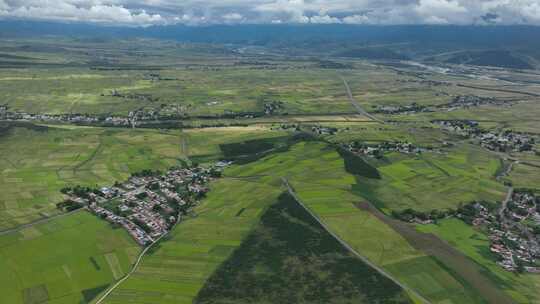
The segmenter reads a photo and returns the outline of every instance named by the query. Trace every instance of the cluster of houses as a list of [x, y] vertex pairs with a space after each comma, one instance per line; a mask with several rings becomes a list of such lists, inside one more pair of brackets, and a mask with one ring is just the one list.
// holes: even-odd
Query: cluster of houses
[[376, 158], [381, 158], [385, 153], [390, 152], [397, 152], [407, 154], [420, 154], [427, 151], [432, 152], [442, 152], [432, 148], [425, 148], [419, 147], [410, 142], [401, 141], [391, 142], [385, 142], [377, 144], [371, 145], [361, 142], [355, 141], [350, 143], [341, 145], [342, 147], [351, 152], [358, 155], [366, 156]]
[[508, 203], [499, 210], [489, 208], [485, 205], [481, 203], [476, 203], [472, 205], [473, 210], [472, 214], [466, 215], [462, 213], [458, 213], [458, 217], [463, 218], [471, 215], [470, 222], [472, 225], [486, 228], [490, 241], [490, 251], [499, 257], [497, 264], [509, 271], [527, 272], [540, 273], [540, 197], [536, 197], [532, 194], [527, 192], [515, 192]]
[[284, 108], [284, 103], [281, 101], [273, 101], [264, 104], [264, 111], [265, 115], [271, 115], [276, 113]]
[[6, 120], [7, 113], [8, 111], [8, 106], [6, 105], [0, 105], [0, 120]]
[[498, 257], [497, 264], [508, 271], [519, 272], [540, 273], [540, 198], [525, 190], [513, 192], [510, 200], [499, 208], [497, 204], [485, 202], [473, 202], [460, 206], [457, 210], [450, 209], [442, 211], [434, 210], [427, 212], [423, 212], [407, 209], [399, 212], [393, 211], [391, 216], [406, 222], [420, 224], [431, 224], [446, 218], [456, 217], [468, 224], [476, 227], [487, 234], [490, 241], [489, 250]]
[[332, 135], [336, 134], [339, 130], [338, 128], [330, 127], [326, 127], [318, 125], [311, 127], [311, 132], [317, 135]]
[[217, 165], [209, 168], [173, 168], [163, 174], [147, 170], [133, 175], [124, 183], [116, 183], [111, 187], [104, 187], [98, 190], [77, 187], [73, 189], [68, 189], [63, 192], [69, 196], [68, 202], [78, 204], [79, 207], [85, 207], [93, 213], [113, 224], [123, 227], [140, 245], [145, 246], [161, 237], [171, 229], [205, 194], [209, 190], [205, 185], [213, 178], [220, 176], [222, 168], [231, 163], [221, 162]]
[[0, 113], [0, 117], [2, 120], [17, 121], [32, 121], [55, 122], [80, 123], [96, 123], [100, 121], [100, 118], [98, 117], [86, 114], [36, 114], [24, 112], [17, 112], [5, 111], [4, 114]]
[[[131, 93], [122, 93], [119, 91], [115, 89], [114, 89], [110, 91], [110, 95], [111, 97], [115, 97], [127, 99], [136, 100], [147, 102], [155, 102], [159, 101], [159, 97], [153, 97], [153, 96], [149, 94]], [[101, 94], [102, 98], [106, 94]]]
[[468, 120], [446, 120], [442, 121], [433, 121], [444, 129], [453, 133], [479, 141], [480, 145], [491, 151], [504, 152], [520, 152], [533, 151], [536, 141], [534, 137], [530, 135], [510, 130], [485, 130], [480, 128], [477, 122]]
[[484, 97], [473, 95], [458, 95], [453, 98], [451, 102], [443, 106], [450, 110], [460, 108], [477, 107], [483, 105], [500, 105], [505, 103], [492, 97]]
[[158, 73], [151, 73], [144, 75], [144, 79], [149, 80], [153, 81], [151, 82], [164, 81], [177, 81], [178, 79], [179, 78], [169, 77], [164, 77], [162, 76]]
[[137, 121], [153, 121], [158, 118], [155, 112], [146, 112], [138, 111], [130, 112], [128, 116], [119, 116], [115, 115], [103, 116], [99, 116], [88, 114], [80, 114], [76, 113], [66, 114], [38, 114], [23, 112], [14, 112], [8, 111], [7, 107], [0, 107], [0, 120], [17, 121], [28, 121], [51, 122], [83, 124], [96, 124], [110, 126], [120, 126], [133, 127], [137, 125]]
[[374, 106], [375, 110], [374, 113], [387, 114], [387, 115], [406, 114], [413, 114], [423, 112], [433, 112], [433, 110], [428, 107], [412, 102], [414, 103], [412, 103], [408, 105], [388, 106], [384, 106], [378, 105]]
[[[428, 106], [420, 105], [416, 102], [406, 105], [397, 105], [393, 106], [375, 105], [374, 108], [374, 113], [386, 114], [387, 115], [409, 114], [413, 114], [425, 112], [432, 112], [444, 110], [451, 111], [462, 108], [478, 107], [484, 105], [506, 105], [510, 103], [506, 101], [502, 101], [492, 97], [484, 97], [473, 95], [458, 95], [453, 97], [449, 103], [443, 105], [433, 106]], [[437, 96], [443, 95], [445, 93], [437, 93]]]

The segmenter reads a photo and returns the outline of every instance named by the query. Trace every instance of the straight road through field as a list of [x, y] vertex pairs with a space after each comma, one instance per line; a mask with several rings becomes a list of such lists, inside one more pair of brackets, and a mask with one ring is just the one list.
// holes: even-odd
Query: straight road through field
[[384, 121], [381, 120], [375, 117], [364, 110], [361, 106], [358, 101], [355, 100], [353, 96], [348, 83], [345, 78], [341, 77], [342, 80], [345, 86], [348, 97], [351, 103], [355, 108], [359, 114], [363, 115], [371, 119], [380, 123], [384, 124]]
[[298, 203], [301, 206], [331, 235], [348, 250], [365, 263], [377, 271], [382, 275], [389, 279], [399, 286], [404, 290], [408, 292], [416, 297], [426, 304], [430, 304], [430, 302], [414, 290], [405, 285], [396, 279], [384, 270], [378, 266], [374, 264], [365, 257], [359, 253], [338, 236], [329, 229], [324, 222], [320, 220], [318, 216], [311, 211], [302, 201], [298, 196], [291, 186], [286, 178], [282, 177], [282, 181], [286, 188], [288, 192]]

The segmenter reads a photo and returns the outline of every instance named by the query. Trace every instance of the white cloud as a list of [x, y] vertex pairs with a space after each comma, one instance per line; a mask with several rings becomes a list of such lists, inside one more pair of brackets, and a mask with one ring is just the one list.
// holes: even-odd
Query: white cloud
[[508, 24], [529, 24], [540, 25], [540, 0], [181, 0], [5, 0], [0, 0], [0, 17], [5, 18], [16, 18], [48, 20], [79, 21], [143, 26], [148, 25], [182, 23], [192, 25], [202, 24], [237, 23], [335, 23], [358, 24], [468, 24], [485, 23]]
[[136, 11], [130, 10], [121, 5], [108, 4], [110, 5], [92, 3], [93, 1], [89, 1], [83, 5], [76, 5], [76, 3], [81, 1], [73, 0], [75, 1], [42, 1], [38, 2], [26, 1], [25, 5], [14, 7], [10, 7], [5, 10], [3, 16], [9, 17], [29, 19], [46, 20], [72, 21], [101, 23], [145, 26], [164, 23], [165, 19], [159, 14], [149, 14], [143, 9]]
[[366, 24], [370, 23], [370, 18], [365, 15], [361, 15], [355, 14], [357, 15], [353, 15], [347, 16], [343, 18], [343, 22], [347, 24]]
[[223, 17], [222, 18], [224, 23], [229, 24], [236, 24], [241, 23], [244, 21], [244, 17], [241, 14], [237, 13], [230, 13], [223, 15]]
[[317, 15], [309, 18], [309, 22], [311, 23], [320, 24], [330, 24], [341, 23], [342, 21], [341, 19], [327, 15]]

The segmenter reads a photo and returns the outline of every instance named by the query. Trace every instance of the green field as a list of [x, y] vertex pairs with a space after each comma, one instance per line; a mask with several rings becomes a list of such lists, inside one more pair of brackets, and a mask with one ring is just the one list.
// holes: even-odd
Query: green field
[[518, 188], [540, 189], [540, 169], [538, 165], [539, 163], [535, 161], [534, 163], [522, 163], [514, 164], [510, 173], [504, 180], [511, 181], [512, 185]]
[[84, 211], [21, 230], [20, 231], [0, 236], [0, 291], [2, 295], [2, 303], [23, 304], [53, 303], [58, 304], [88, 303], [111, 283], [120, 278], [128, 271], [140, 249], [124, 229], [114, 229], [106, 222]]
[[180, 156], [180, 138], [178, 133], [164, 133], [156, 131], [134, 131], [118, 129], [80, 128], [67, 129], [51, 127], [46, 131], [38, 131], [22, 128], [14, 128], [9, 133], [0, 138], [0, 175], [2, 179], [0, 190], [3, 194], [0, 198], [0, 228], [6, 228], [31, 221], [45, 216], [49, 216], [58, 212], [54, 205], [62, 200], [60, 189], [66, 186], [79, 184], [91, 186], [99, 185], [104, 186], [123, 180], [131, 173], [149, 168], [156, 169], [165, 169], [175, 164]]
[[278, 187], [255, 181], [225, 178], [213, 183], [208, 197], [195, 210], [196, 216], [187, 219], [177, 227], [167, 239], [162, 242], [158, 248], [145, 258], [136, 272], [107, 298], [106, 303], [172, 303], [176, 304], [191, 303], [207, 280], [241, 243], [258, 221], [265, 209], [276, 200], [281, 191]]
[[406, 293], [396, 284], [377, 272], [348, 251], [332, 236], [307, 212], [295, 200], [290, 194], [284, 193], [263, 215], [260, 222], [233, 253], [231, 257], [224, 262], [208, 280], [194, 302], [201, 303], [411, 303]]
[[[93, 43], [65, 39], [57, 41], [44, 38], [40, 40], [24, 41], [5, 41], [6, 46], [15, 51], [5, 55], [20, 56], [0, 63], [0, 89], [4, 94], [4, 102], [15, 110], [43, 113], [114, 113], [126, 115], [130, 111], [141, 108], [160, 109], [164, 106], [182, 106], [189, 115], [214, 115], [229, 112], [262, 112], [264, 103], [280, 100], [284, 105], [280, 113], [321, 113], [354, 112], [346, 96], [340, 76], [347, 77], [355, 96], [369, 108], [378, 105], [396, 105], [414, 102], [421, 104], [438, 104], [447, 102], [449, 98], [438, 94], [438, 90], [419, 82], [400, 82], [405, 77], [384, 66], [374, 66], [358, 60], [350, 60], [344, 64], [352, 69], [321, 68], [317, 59], [298, 59], [264, 58], [257, 60], [249, 57], [243, 58], [225, 48], [215, 45], [181, 45], [171, 42], [136, 39], [124, 41]], [[146, 94], [157, 100], [153, 102], [136, 99], [113, 97], [110, 90], [116, 90], [125, 94]], [[160, 74], [160, 80], [152, 79], [149, 74]]]
[[217, 160], [222, 156], [218, 144], [247, 139], [252, 139], [264, 136], [283, 136], [283, 132], [271, 132], [263, 128], [228, 128], [203, 130], [199, 132], [162, 131], [139, 129], [132, 130], [126, 129], [50, 126], [47, 130], [37, 131], [30, 128], [15, 127], [0, 137], [0, 187], [0, 230], [56, 214], [55, 204], [63, 199], [59, 189], [69, 185], [104, 186], [125, 180], [130, 174], [144, 169], [163, 170], [177, 164], [188, 156], [201, 161]]
[[420, 211], [451, 209], [455, 208], [461, 203], [465, 203], [475, 200], [500, 201], [504, 200], [506, 188], [496, 181], [494, 177], [500, 165], [498, 158], [479, 147], [468, 144], [461, 144], [449, 150], [447, 154], [425, 153], [419, 156], [409, 156], [396, 153], [389, 154], [385, 160], [375, 162], [376, 166], [381, 174], [383, 179], [364, 179], [359, 181], [356, 190], [380, 208], [387, 211], [411, 208]]
[[[241, 177], [258, 176], [262, 179], [271, 181], [283, 177], [287, 177], [297, 193], [304, 202], [314, 212], [338, 235], [356, 250], [376, 264], [382, 267], [404, 283], [435, 303], [472, 303], [480, 296], [462, 283], [463, 278], [451, 273], [427, 255], [411, 246], [401, 235], [366, 211], [361, 210], [354, 205], [366, 200], [355, 191], [356, 178], [345, 172], [343, 160], [334, 149], [324, 144], [315, 143], [301, 143], [293, 147], [290, 152], [273, 155], [255, 163], [229, 170], [226, 174]], [[434, 283], [425, 284], [426, 280]]]
[[[311, 220], [275, 203], [284, 189], [281, 179], [286, 177], [300, 198], [332, 231], [362, 255], [431, 302], [439, 304], [486, 303], [500, 295], [509, 295], [518, 303], [539, 303], [540, 280], [535, 275], [516, 275], [500, 270], [489, 253], [487, 236], [457, 220], [443, 220], [436, 225], [420, 226], [414, 235], [366, 207], [368, 201], [386, 214], [410, 208], [420, 211], [449, 209], [474, 200], [502, 201], [508, 189], [500, 182], [511, 182], [513, 186], [540, 189], [540, 156], [537, 152], [494, 154], [431, 123], [435, 119], [476, 119], [484, 129], [503, 128], [539, 135], [538, 75], [530, 71], [457, 67], [455, 71], [442, 73], [403, 62], [369, 61], [351, 58], [331, 58], [327, 67], [318, 57], [298, 56], [294, 47], [284, 53], [270, 49], [240, 50], [238, 45], [182, 43], [141, 38], [111, 40], [46, 37], [35, 38], [0, 39], [0, 106], [7, 105], [11, 110], [35, 113], [84, 113], [101, 116], [123, 115], [135, 110], [156, 111], [162, 115], [185, 115], [182, 119], [170, 121], [171, 130], [155, 129], [101, 128], [51, 123], [39, 126], [20, 122], [9, 128], [0, 120], [0, 262], [1, 302], [30, 304], [47, 303], [86, 303], [127, 272], [139, 249], [122, 229], [115, 229], [83, 211], [6, 234], [4, 231], [61, 213], [54, 205], [64, 199], [59, 190], [67, 185], [104, 186], [127, 179], [131, 173], [145, 169], [162, 170], [178, 164], [209, 164], [222, 159], [235, 160], [235, 164], [225, 170], [224, 177], [212, 182], [207, 198], [144, 258], [138, 270], [106, 299], [107, 303], [231, 303], [307, 303], [312, 291], [300, 289], [310, 286], [320, 303], [338, 289], [355, 290], [354, 299], [365, 295], [368, 303], [378, 301], [383, 286], [392, 291], [388, 298], [403, 295], [364, 267], [358, 272], [381, 285], [367, 290], [353, 284], [361, 279], [349, 270], [355, 262], [335, 244], [328, 246], [329, 258], [313, 242], [330, 239]], [[431, 107], [448, 103], [458, 95], [493, 97], [513, 105], [492, 105], [400, 115], [375, 115], [387, 123], [381, 124], [356, 113], [346, 95], [341, 76], [347, 80], [356, 99], [370, 113], [380, 106], [421, 105]], [[353, 158], [337, 152], [335, 145], [355, 141], [376, 144], [386, 141], [407, 141], [421, 147], [438, 147], [444, 152], [415, 155], [387, 153], [383, 159]], [[300, 142], [291, 132], [298, 126], [304, 131], [319, 125], [338, 128], [338, 133]], [[278, 258], [307, 259], [298, 263], [305, 272], [297, 277], [283, 275], [284, 265]], [[509, 174], [497, 181], [502, 163], [516, 162]], [[297, 241], [294, 235], [306, 232], [295, 224], [320, 236]], [[281, 106], [273, 113], [264, 113], [265, 105], [276, 102]], [[467, 277], [465, 257], [475, 276]], [[341, 282], [335, 272], [348, 273]], [[235, 266], [229, 273], [222, 270], [231, 264]], [[239, 256], [254, 263], [241, 264]], [[462, 253], [452, 257], [452, 247]], [[313, 270], [316, 280], [306, 280]], [[434, 234], [424, 238], [418, 231]], [[113, 96], [112, 89], [125, 96]], [[264, 221], [274, 213], [272, 223]], [[266, 241], [276, 248], [264, 248]], [[333, 298], [337, 303], [351, 300]], [[475, 288], [486, 283], [489, 288]]]
[[221, 263], [227, 259], [258, 222], [263, 212], [283, 190], [280, 177], [287, 177], [301, 198], [330, 228], [355, 249], [374, 263], [382, 267], [404, 283], [435, 303], [473, 303], [482, 297], [466, 285], [466, 279], [448, 270], [435, 260], [412, 246], [397, 232], [366, 211], [357, 208], [354, 204], [365, 200], [352, 189], [357, 179], [345, 172], [343, 161], [335, 149], [322, 143], [310, 142], [295, 145], [287, 152], [274, 154], [246, 165], [236, 165], [226, 170], [224, 178], [212, 184], [210, 195], [196, 210], [197, 216], [187, 220], [176, 228], [170, 239], [162, 243], [159, 249], [145, 259], [136, 274], [122, 285], [108, 299], [107, 303], [144, 303], [149, 302], [172, 303], [190, 303]]
[[489, 240], [483, 232], [477, 230], [458, 219], [448, 219], [432, 225], [417, 226], [417, 229], [423, 232], [434, 234], [441, 238], [473, 260], [484, 268], [485, 272], [491, 276], [493, 281], [497, 283], [498, 287], [509, 294], [519, 303], [538, 303], [540, 300], [540, 294], [537, 292], [540, 287], [540, 277], [533, 274], [515, 274], [504, 270], [496, 264], [497, 258], [489, 250]]

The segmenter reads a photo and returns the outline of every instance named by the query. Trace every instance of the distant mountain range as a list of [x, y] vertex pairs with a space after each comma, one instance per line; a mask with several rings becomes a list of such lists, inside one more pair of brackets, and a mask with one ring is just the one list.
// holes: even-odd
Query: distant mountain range
[[262, 46], [281, 52], [285, 52], [333, 57], [350, 57], [372, 59], [393, 59], [434, 60], [440, 62], [450, 63], [498, 66], [508, 68], [534, 68], [540, 66], [540, 27], [530, 26], [430, 26], [426, 25], [404, 26], [319, 25], [220, 25], [201, 27], [192, 27], [180, 25], [170, 26], [156, 26], [144, 28], [114, 27], [76, 23], [68, 24], [48, 22], [10, 21], [0, 21], [0, 38], [42, 37], [48, 35], [98, 39], [123, 39], [140, 37], [173, 40], [181, 42], [231, 44]]

